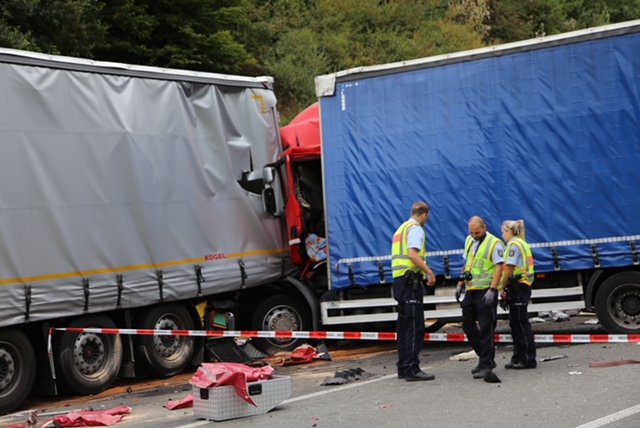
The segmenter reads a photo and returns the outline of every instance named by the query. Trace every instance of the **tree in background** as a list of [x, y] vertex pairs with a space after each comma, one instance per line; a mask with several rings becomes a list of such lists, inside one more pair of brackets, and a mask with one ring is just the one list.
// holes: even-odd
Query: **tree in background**
[[102, 16], [103, 21], [110, 23], [104, 43], [95, 48], [96, 59], [126, 62], [149, 65], [236, 74], [255, 63], [242, 41], [245, 37], [249, 22], [246, 15], [250, 4], [243, 0], [103, 0], [105, 6]]
[[285, 123], [296, 113], [316, 100], [313, 77], [346, 68], [406, 60], [542, 36], [589, 27], [640, 18], [640, 0], [1, 0], [0, 5], [0, 46], [103, 60], [224, 73], [274, 76], [281, 112]]
[[3, 0], [0, 4], [0, 46], [36, 51], [53, 54], [60, 54], [74, 56], [91, 57], [94, 47], [103, 42], [107, 27], [99, 18], [103, 3], [92, 0]]
[[390, 1], [368, 0], [294, 0], [266, 1], [254, 1], [255, 8], [251, 16], [252, 25], [251, 32], [257, 35], [258, 46], [251, 49], [258, 61], [258, 67], [268, 74], [274, 76], [283, 120], [287, 121], [297, 112], [316, 100], [313, 76], [348, 68], [412, 59], [426, 56], [482, 46], [482, 35], [474, 31], [473, 24], [453, 19], [447, 15], [449, 2], [434, 0], [402, 0]]

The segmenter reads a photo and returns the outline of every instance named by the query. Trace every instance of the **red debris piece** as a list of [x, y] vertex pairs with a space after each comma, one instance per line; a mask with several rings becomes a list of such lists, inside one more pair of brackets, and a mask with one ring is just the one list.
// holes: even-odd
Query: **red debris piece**
[[288, 366], [302, 364], [306, 364], [311, 362], [315, 359], [319, 359], [320, 355], [314, 347], [309, 345], [301, 345], [292, 352], [288, 357], [282, 364], [284, 366]]
[[56, 416], [53, 420], [53, 424], [57, 427], [72, 427], [95, 426], [111, 426], [121, 421], [125, 416], [131, 412], [131, 408], [126, 406], [120, 406], [111, 409], [100, 411], [88, 411], [72, 412], [65, 415]]
[[189, 394], [180, 400], [170, 400], [163, 406], [169, 410], [175, 410], [180, 409], [189, 408], [193, 407], [193, 394]]
[[256, 406], [255, 402], [251, 398], [248, 391], [247, 382], [251, 382], [261, 380], [271, 379], [274, 370], [271, 366], [267, 366], [256, 368], [237, 363], [202, 363], [192, 378], [189, 383], [199, 388], [207, 389], [206, 388], [229, 385], [234, 386], [237, 395], [249, 404]]
[[627, 360], [613, 361], [606, 361], [590, 362], [589, 365], [590, 368], [598, 368], [611, 367], [630, 364], [640, 364], [640, 361], [628, 359]]

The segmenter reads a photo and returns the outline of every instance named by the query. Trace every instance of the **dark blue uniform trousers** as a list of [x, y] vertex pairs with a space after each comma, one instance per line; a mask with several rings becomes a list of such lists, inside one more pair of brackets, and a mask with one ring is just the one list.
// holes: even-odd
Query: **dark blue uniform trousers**
[[463, 329], [473, 349], [479, 357], [480, 360], [478, 366], [482, 369], [492, 369], [495, 355], [494, 336], [495, 323], [497, 314], [497, 293], [495, 293], [495, 299], [491, 305], [486, 305], [482, 299], [487, 290], [467, 290], [461, 305], [463, 318]]
[[397, 334], [397, 338], [398, 360], [397, 364], [398, 374], [403, 376], [417, 373], [420, 369], [419, 354], [422, 348], [424, 342], [425, 324], [423, 302], [423, 291], [420, 285], [415, 291], [405, 277], [394, 278], [393, 290], [394, 297], [398, 303]]
[[514, 352], [510, 362], [515, 363], [521, 363], [527, 366], [536, 366], [536, 351], [533, 332], [528, 317], [528, 304], [531, 297], [531, 287], [513, 280], [510, 284], [508, 290], [509, 315], [511, 332], [514, 344]]

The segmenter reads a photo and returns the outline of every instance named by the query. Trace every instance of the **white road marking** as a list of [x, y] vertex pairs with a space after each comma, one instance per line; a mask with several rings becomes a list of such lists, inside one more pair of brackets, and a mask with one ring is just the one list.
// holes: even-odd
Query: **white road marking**
[[630, 416], [640, 412], [640, 405], [636, 405], [612, 414], [603, 417], [579, 426], [578, 428], [596, 428], [601, 427], [607, 425], [616, 421]]
[[181, 425], [176, 428], [193, 428], [211, 423], [215, 422], [214, 421], [208, 420], [202, 420], [189, 424], [185, 425]]
[[341, 391], [368, 384], [396, 377], [398, 375], [394, 374], [392, 375], [388, 375], [366, 381], [360, 382], [356, 382], [333, 389], [317, 392], [297, 397], [283, 401], [281, 404], [287, 404], [320, 396]]

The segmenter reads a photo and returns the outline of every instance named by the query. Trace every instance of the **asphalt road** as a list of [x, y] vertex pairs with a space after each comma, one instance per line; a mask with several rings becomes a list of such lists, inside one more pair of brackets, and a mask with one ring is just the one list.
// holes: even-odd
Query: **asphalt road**
[[[603, 368], [589, 368], [589, 362], [601, 361], [640, 360], [640, 344], [607, 344], [539, 346], [538, 358], [563, 355], [567, 357], [540, 363], [537, 369], [518, 371], [504, 369], [504, 364], [510, 360], [511, 345], [498, 345], [496, 357], [498, 367], [495, 372], [503, 382], [492, 384], [473, 379], [469, 371], [478, 361], [452, 361], [448, 357], [469, 350], [467, 344], [428, 343], [422, 351], [423, 367], [436, 375], [436, 381], [412, 383], [397, 379], [395, 375], [395, 351], [393, 343], [341, 343], [330, 346], [334, 361], [319, 361], [309, 365], [277, 368], [275, 373], [292, 377], [293, 396], [266, 414], [217, 422], [195, 419], [192, 409], [170, 411], [162, 407], [168, 401], [182, 398], [191, 390], [184, 375], [179, 382], [142, 391], [142, 383], [133, 384], [130, 390], [103, 398], [91, 397], [59, 402], [47, 408], [48, 412], [87, 407], [99, 410], [124, 405], [132, 407], [132, 412], [115, 426], [122, 427], [192, 427], [221, 425], [228, 427], [311, 427], [360, 426], [378, 427], [389, 426], [416, 427], [428, 426], [445, 427], [487, 426], [498, 427], [571, 427], [594, 428], [599, 426], [636, 428], [640, 426], [640, 363]], [[356, 367], [364, 369], [370, 377], [338, 386], [320, 386], [321, 382], [338, 371]], [[585, 318], [578, 317], [571, 324], [557, 323], [534, 327], [538, 333], [570, 330], [577, 333], [597, 332], [599, 328], [580, 324]], [[0, 419], [0, 427], [24, 419], [26, 412]], [[447, 326], [448, 330], [455, 330], [457, 326]]]

